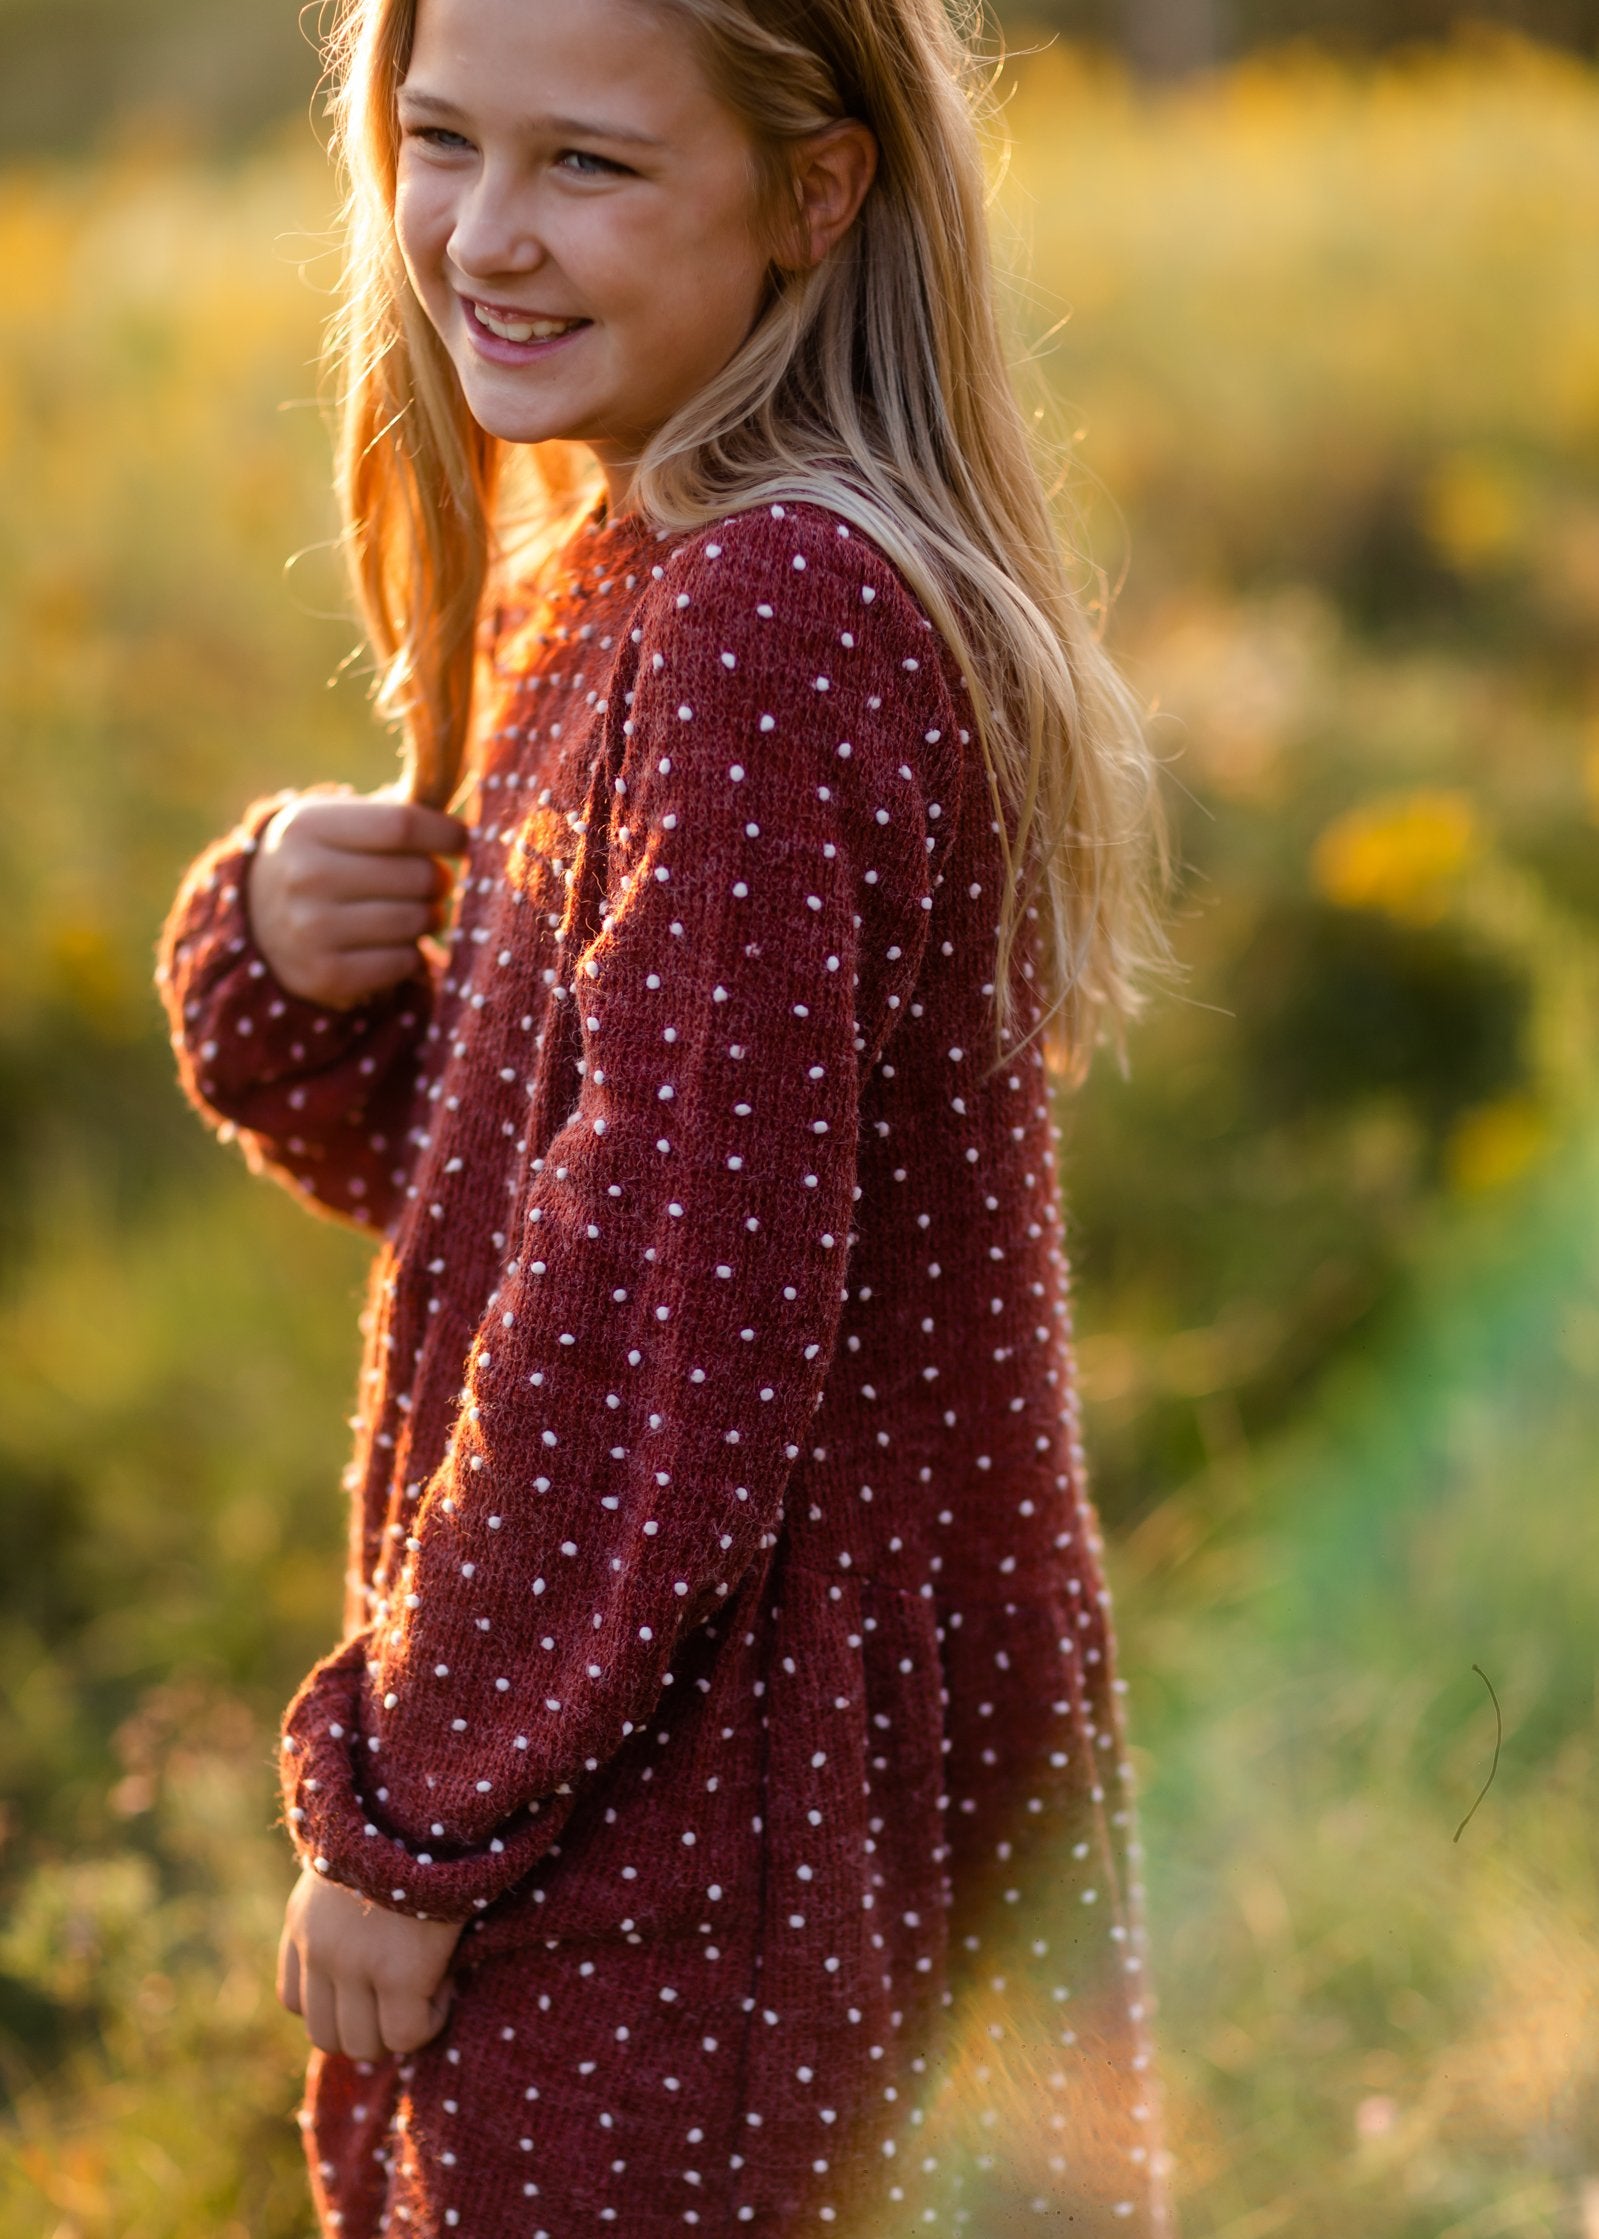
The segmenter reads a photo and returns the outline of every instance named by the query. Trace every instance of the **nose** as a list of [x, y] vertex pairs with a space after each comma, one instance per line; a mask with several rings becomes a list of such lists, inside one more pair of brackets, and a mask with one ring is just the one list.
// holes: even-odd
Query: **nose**
[[534, 272], [545, 260], [546, 252], [538, 233], [530, 200], [516, 191], [515, 184], [485, 165], [458, 209], [446, 254], [464, 277], [480, 280], [496, 275]]

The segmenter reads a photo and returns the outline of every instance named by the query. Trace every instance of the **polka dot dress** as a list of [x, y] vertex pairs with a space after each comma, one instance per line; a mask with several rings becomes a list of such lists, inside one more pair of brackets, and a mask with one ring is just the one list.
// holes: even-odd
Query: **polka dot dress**
[[[421, 2053], [374, 2064], [313, 2052], [301, 2118], [321, 2228], [344, 2239], [844, 2232], [1168, 2232], [1136, 1832], [1101, 1542], [1083, 1479], [1054, 1123], [1036, 1047], [985, 1080], [1002, 856], [964, 685], [901, 577], [874, 545], [821, 507], [772, 505], [677, 538], [600, 509], [574, 535], [552, 598], [498, 618], [459, 923], [419, 976], [348, 1013], [289, 997], [252, 944], [243, 898], [250, 851], [278, 800], [262, 801], [190, 870], [163, 934], [159, 975], [186, 1090], [258, 1168], [375, 1235], [354, 1456], [345, 1638], [295, 1693], [280, 1738], [286, 1824], [302, 1860], [392, 1910], [463, 1922], [449, 2023]], [[1017, 964], [1022, 1019], [1038, 1017], [1026, 947]]]

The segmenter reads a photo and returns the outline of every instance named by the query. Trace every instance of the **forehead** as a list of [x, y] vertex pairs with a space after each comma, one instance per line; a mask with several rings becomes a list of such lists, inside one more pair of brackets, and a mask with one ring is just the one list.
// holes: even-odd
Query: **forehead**
[[716, 117], [728, 121], [704, 71], [690, 24], [681, 11], [653, 0], [418, 0], [415, 31], [405, 87], [412, 99], [423, 94], [513, 125], [545, 118], [613, 123], [643, 137], [674, 141], [705, 131]]

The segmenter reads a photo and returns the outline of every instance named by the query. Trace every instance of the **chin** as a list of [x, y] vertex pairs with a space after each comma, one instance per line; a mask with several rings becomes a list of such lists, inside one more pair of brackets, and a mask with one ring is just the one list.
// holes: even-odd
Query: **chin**
[[537, 417], [505, 411], [496, 412], [490, 408], [479, 409], [469, 397], [467, 401], [472, 416], [484, 433], [497, 440], [509, 444], [530, 445], [568, 439], [568, 427], [558, 416]]
[[529, 444], [565, 439], [572, 433], [573, 414], [546, 406], [541, 409], [489, 389], [486, 393], [480, 384], [463, 380], [461, 385], [469, 413], [486, 434], [506, 443]]

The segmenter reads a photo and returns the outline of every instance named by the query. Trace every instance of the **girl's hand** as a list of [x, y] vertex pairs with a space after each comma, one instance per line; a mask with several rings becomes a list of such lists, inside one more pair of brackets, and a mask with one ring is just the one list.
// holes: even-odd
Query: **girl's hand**
[[418, 972], [418, 940], [441, 925], [452, 874], [437, 858], [465, 851], [468, 829], [459, 819], [384, 792], [360, 797], [347, 787], [300, 793], [282, 808], [263, 831], [248, 872], [246, 906], [257, 945], [280, 984], [293, 995], [343, 1010]]
[[424, 1921], [393, 1913], [305, 1868], [290, 1897], [278, 1954], [277, 1995], [284, 2008], [305, 2018], [309, 2037], [320, 2049], [370, 2061], [414, 2051], [432, 2039], [444, 2024], [453, 1992], [443, 1981], [461, 1932], [460, 1924]]

